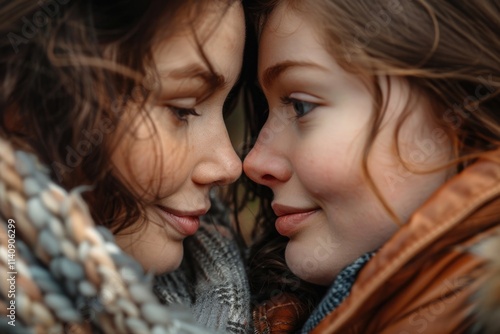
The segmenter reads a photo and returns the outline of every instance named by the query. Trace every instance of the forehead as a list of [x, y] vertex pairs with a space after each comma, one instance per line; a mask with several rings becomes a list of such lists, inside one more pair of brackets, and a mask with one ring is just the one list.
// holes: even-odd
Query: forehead
[[259, 75], [266, 68], [284, 60], [295, 61], [318, 61], [327, 62], [331, 61], [331, 57], [324, 46], [322, 39], [322, 35], [306, 16], [293, 9], [287, 4], [283, 2], [271, 13], [262, 30], [259, 45]]
[[212, 4], [204, 7], [194, 19], [189, 12], [183, 12], [173, 27], [175, 31], [157, 44], [154, 50], [154, 56], [156, 63], [161, 71], [166, 72], [172, 71], [188, 63], [197, 63], [206, 68], [204, 56], [216, 72], [220, 72], [226, 76], [237, 76], [241, 65], [245, 36], [245, 22], [242, 5], [237, 1], [230, 5]]

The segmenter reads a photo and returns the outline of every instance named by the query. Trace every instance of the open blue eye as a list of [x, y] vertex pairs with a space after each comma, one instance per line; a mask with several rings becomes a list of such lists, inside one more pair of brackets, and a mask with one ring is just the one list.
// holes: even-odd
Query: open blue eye
[[293, 100], [292, 104], [295, 112], [296, 112], [297, 116], [297, 117], [301, 117], [308, 113], [316, 107], [317, 105], [312, 103], [298, 100]]
[[300, 118], [304, 116], [318, 106], [317, 104], [287, 97], [283, 97], [282, 99], [282, 103], [286, 105], [292, 105], [293, 108], [297, 118]]

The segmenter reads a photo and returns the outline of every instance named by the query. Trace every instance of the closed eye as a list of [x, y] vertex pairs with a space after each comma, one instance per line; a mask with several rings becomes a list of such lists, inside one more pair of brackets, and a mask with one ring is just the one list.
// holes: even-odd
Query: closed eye
[[178, 98], [167, 100], [162, 103], [163, 107], [167, 108], [179, 121], [187, 122], [189, 116], [200, 116], [200, 114], [196, 112], [195, 107], [197, 103], [197, 99], [193, 97], [186, 98]]
[[200, 114], [196, 112], [197, 111], [193, 108], [182, 108], [170, 105], [165, 105], [165, 107], [169, 109], [173, 114], [173, 115], [181, 121], [186, 122], [187, 122], [190, 115], [195, 116], [200, 116]]

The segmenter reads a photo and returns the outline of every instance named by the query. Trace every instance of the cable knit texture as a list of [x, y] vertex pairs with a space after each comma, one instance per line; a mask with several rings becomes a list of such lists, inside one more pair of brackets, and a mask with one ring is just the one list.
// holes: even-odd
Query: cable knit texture
[[234, 333], [245, 333], [250, 331], [250, 301], [249, 288], [241, 253], [230, 230], [223, 226], [203, 222], [196, 235], [185, 240], [185, 258], [178, 271], [156, 277], [154, 290], [162, 302], [169, 305], [188, 305], [198, 323], [213, 330]]

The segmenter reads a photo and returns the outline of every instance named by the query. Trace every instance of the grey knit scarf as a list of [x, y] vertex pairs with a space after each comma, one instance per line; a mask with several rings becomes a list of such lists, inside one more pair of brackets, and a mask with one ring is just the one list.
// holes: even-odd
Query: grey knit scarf
[[[203, 222], [198, 232], [193, 236], [186, 239], [184, 244], [185, 250], [185, 257], [179, 269], [172, 273], [155, 277], [154, 291], [163, 304], [172, 305], [187, 305], [190, 309], [192, 314], [199, 324], [213, 330], [234, 333], [247, 333], [251, 331], [250, 314], [250, 296], [248, 282], [242, 255], [232, 231], [227, 225], [228, 218], [219, 209], [219, 213], [212, 212], [210, 218], [215, 219], [216, 223]], [[217, 208], [216, 203], [212, 202], [213, 207]]]

